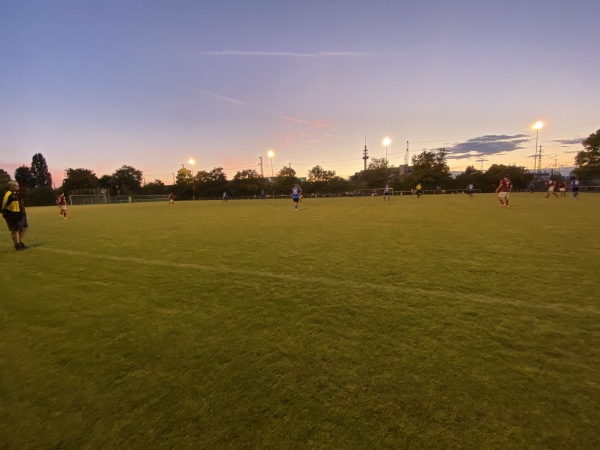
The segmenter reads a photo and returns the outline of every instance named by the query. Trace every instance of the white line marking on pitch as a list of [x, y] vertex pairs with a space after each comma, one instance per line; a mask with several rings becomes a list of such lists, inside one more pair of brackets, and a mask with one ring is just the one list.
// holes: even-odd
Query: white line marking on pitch
[[[588, 306], [581, 307], [565, 304], [532, 304], [526, 300], [520, 300], [498, 297], [492, 297], [479, 294], [450, 291], [429, 290], [419, 288], [385, 284], [380, 284], [330, 278], [312, 277], [303, 276], [302, 279], [313, 281], [326, 285], [334, 287], [346, 286], [364, 290], [382, 291], [390, 293], [411, 293], [419, 296], [430, 295], [461, 300], [468, 299], [479, 303], [508, 305], [523, 308], [551, 310], [563, 313], [570, 312], [575, 312], [587, 314], [600, 314], [599, 310]], [[294, 275], [251, 270], [233, 267], [176, 262], [161, 260], [155, 260], [123, 256], [116, 256], [100, 254], [93, 254], [72, 250], [45, 248], [41, 247], [36, 250], [40, 250], [82, 257], [121, 262], [126, 262], [159, 267], [176, 267], [189, 269], [202, 270], [207, 272], [236, 274], [256, 277], [273, 278], [288, 281], [297, 281], [298, 277]], [[412, 306], [417, 306], [414, 302]]]

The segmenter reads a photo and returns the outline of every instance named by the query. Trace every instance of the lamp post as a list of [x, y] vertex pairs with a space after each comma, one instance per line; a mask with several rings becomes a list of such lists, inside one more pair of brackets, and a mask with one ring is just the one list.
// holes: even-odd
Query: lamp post
[[389, 137], [385, 137], [383, 140], [383, 145], [385, 146], [386, 150], [386, 166], [388, 162], [388, 146], [391, 142], [391, 140]]
[[534, 167], [534, 182], [535, 180], [535, 176], [536, 168], [537, 166], [537, 171], [540, 172], [541, 167], [541, 153], [539, 158], [540, 160], [538, 163], [538, 147], [539, 131], [542, 127], [543, 129], [543, 124], [540, 120], [533, 125], [533, 129], [537, 130], [536, 131], [536, 141]]
[[268, 153], [267, 153], [271, 161], [272, 177], [274, 177], [273, 166], [273, 160], [274, 152], [271, 150], [269, 150]]
[[191, 170], [192, 176], [194, 175], [193, 170], [194, 166], [196, 163], [194, 159], [192, 158], [190, 158], [188, 162], [191, 166]]
[[192, 183], [192, 197], [194, 201], [195, 199], [195, 184], [193, 168], [196, 163], [194, 159], [192, 158], [191, 157], [188, 161], [191, 167]]
[[272, 193], [272, 197], [274, 200], [274, 195], [273, 180], [272, 180], [274, 176], [273, 165], [273, 160], [274, 152], [271, 150], [269, 150], [268, 153], [267, 153], [271, 161], [271, 165], [272, 175], [271, 179]]

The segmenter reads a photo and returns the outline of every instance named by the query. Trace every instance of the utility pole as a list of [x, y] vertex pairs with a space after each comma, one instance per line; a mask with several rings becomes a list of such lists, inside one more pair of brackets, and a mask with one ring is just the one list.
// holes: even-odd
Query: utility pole
[[538, 159], [537, 165], [537, 169], [538, 175], [541, 175], [542, 171], [542, 145], [539, 145], [539, 150], [537, 153], [537, 161]]
[[364, 148], [363, 155], [362, 159], [364, 160], [364, 169], [366, 172], [367, 168], [367, 160], [369, 159], [367, 146], [366, 143], [366, 134], [365, 136], [365, 144]]
[[475, 161], [481, 162], [481, 169], [479, 170], [483, 171], [483, 162], [488, 160], [486, 159], [485, 159], [482, 157], [478, 159]]
[[406, 151], [404, 160], [404, 164], [407, 166], [407, 170], [408, 170], [409, 160], [409, 142], [407, 139], [406, 146]]
[[263, 161], [262, 156], [259, 156], [260, 160], [260, 166], [261, 174], [261, 178], [264, 178], [263, 169]]

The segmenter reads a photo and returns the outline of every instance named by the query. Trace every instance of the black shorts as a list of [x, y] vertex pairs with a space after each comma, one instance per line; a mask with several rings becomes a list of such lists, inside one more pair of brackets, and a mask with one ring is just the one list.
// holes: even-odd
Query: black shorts
[[293, 202], [296, 203], [300, 202], [299, 201], [299, 197], [297, 198], [293, 198]]
[[9, 230], [12, 232], [20, 232], [28, 228], [27, 217], [20, 214], [9, 214], [11, 213], [5, 215], [5, 219]]

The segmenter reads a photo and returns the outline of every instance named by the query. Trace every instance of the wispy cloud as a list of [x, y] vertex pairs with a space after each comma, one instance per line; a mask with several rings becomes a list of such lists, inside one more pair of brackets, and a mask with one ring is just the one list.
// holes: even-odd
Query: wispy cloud
[[246, 105], [246, 103], [242, 101], [226, 97], [222, 95], [217, 94], [213, 92], [203, 90], [199, 90], [202, 92], [206, 94], [234, 104], [242, 105]]
[[308, 125], [308, 129], [319, 128], [329, 128], [337, 125], [337, 122], [329, 121], [312, 121], [300, 119], [288, 116], [281, 115], [273, 113], [267, 111], [263, 111], [266, 113], [274, 117], [284, 120]]
[[255, 108], [243, 101], [230, 98], [213, 92], [200, 89], [200, 92], [233, 104], [250, 107], [263, 113], [279, 119], [308, 125], [305, 129], [325, 128], [335, 127], [339, 122], [329, 121], [311, 121], [278, 114], [265, 110]]
[[524, 134], [518, 134], [514, 135], [487, 135], [471, 139], [461, 143], [456, 144], [449, 149], [448, 159], [461, 159], [481, 157], [485, 156], [502, 154], [522, 148], [522, 144], [529, 142], [529, 136]]
[[284, 57], [307, 58], [338, 57], [362, 57], [371, 55], [368, 53], [349, 51], [329, 51], [306, 53], [282, 51], [237, 51], [229, 50], [227, 51], [212, 51], [202, 52], [201, 55], [208, 56], [246, 56], [269, 57]]
[[577, 138], [573, 139], [555, 140], [550, 141], [552, 142], [556, 142], [565, 145], [575, 145], [580, 144], [586, 139], [582, 138]]

